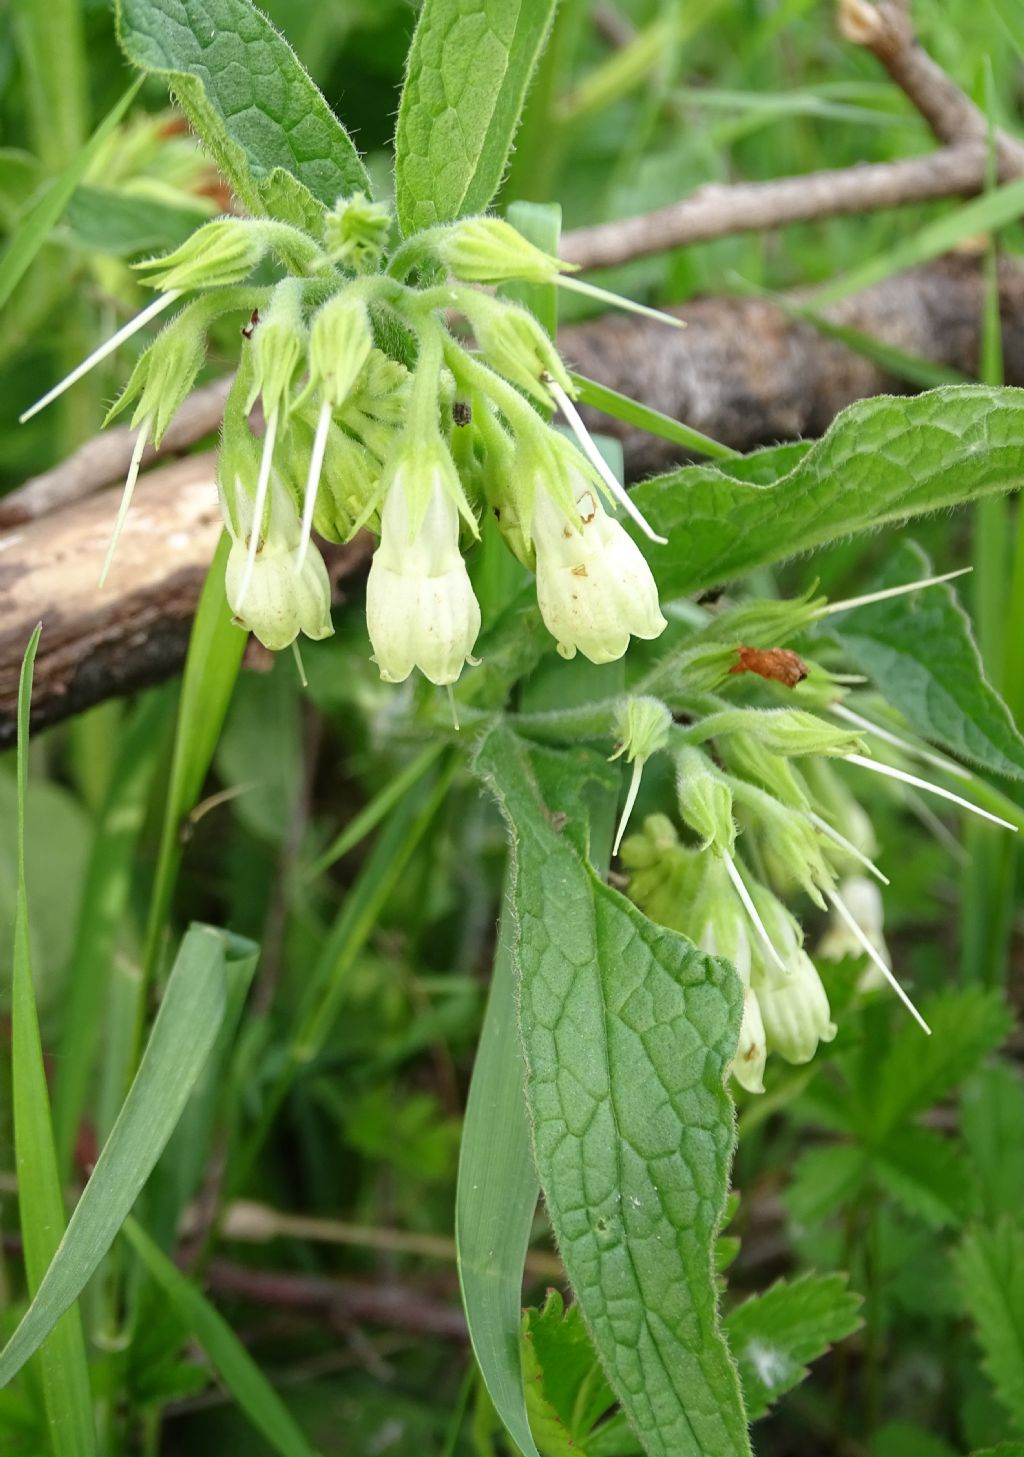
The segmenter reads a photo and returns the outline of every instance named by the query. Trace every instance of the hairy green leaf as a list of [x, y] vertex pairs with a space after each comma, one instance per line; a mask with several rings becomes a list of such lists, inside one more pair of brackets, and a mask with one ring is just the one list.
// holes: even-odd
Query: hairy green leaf
[[476, 766], [491, 784], [515, 838], [516, 959], [520, 978], [520, 1019], [527, 1062], [527, 1095], [542, 1189], [578, 1303], [614, 1390], [651, 1457], [735, 1457], [750, 1450], [737, 1376], [719, 1327], [713, 1267], [714, 1242], [725, 1209], [734, 1117], [723, 1076], [736, 1047], [741, 998], [739, 982], [726, 964], [701, 954], [681, 936], [656, 926], [598, 878], [586, 859], [586, 798], [594, 787], [607, 799], [608, 769], [594, 755], [528, 748], [505, 728], [495, 728], [482, 743]]
[[396, 134], [396, 205], [400, 224], [405, 234], [485, 210], [499, 187], [520, 118], [525, 95], [551, 23], [557, 0], [425, 0], [411, 45]]
[[[889, 704], [898, 709], [919, 734], [993, 773], [1024, 778], [1024, 742], [1005, 704], [988, 682], [969, 621], [950, 583], [941, 583], [918, 592], [863, 606], [837, 616], [829, 624], [855, 665], [872, 679]], [[904, 542], [892, 555], [881, 574], [866, 590], [875, 591], [919, 580], [934, 573], [931, 561], [916, 543]]]
[[1024, 1431], [1024, 1227], [1005, 1216], [991, 1228], [977, 1227], [967, 1232], [956, 1258], [962, 1293], [984, 1354], [984, 1365], [1002, 1402], [1010, 1414], [1017, 1429]]
[[249, 0], [117, 0], [117, 24], [122, 47], [134, 65], [166, 77], [181, 107], [244, 206], [255, 215], [274, 215], [299, 224], [311, 224], [320, 208], [331, 206], [340, 195], [371, 188], [353, 142], [282, 36]]
[[663, 595], [669, 598], [725, 582], [760, 565], [776, 562], [843, 536], [1018, 487], [1024, 436], [1024, 390], [973, 385], [944, 387], [913, 397], [878, 396], [849, 406], [812, 447], [780, 446], [734, 461], [690, 466], [643, 483], [633, 493], [634, 501], [657, 531], [671, 538], [668, 548], [644, 544]]
[[808, 1274], [791, 1281], [781, 1280], [761, 1295], [750, 1298], [729, 1313], [724, 1326], [738, 1363], [749, 1417], [752, 1421], [764, 1415], [783, 1393], [793, 1388], [808, 1375], [808, 1364], [861, 1326], [860, 1297], [847, 1289], [847, 1277], [843, 1274], [818, 1275]]
[[167, 1142], [214, 1043], [223, 1017], [227, 993], [226, 960], [230, 955], [246, 959], [255, 955], [255, 948], [206, 926], [193, 926], [185, 936], [135, 1080], [54, 1257], [29, 1308], [0, 1357], [0, 1386], [6, 1383], [31, 1356], [80, 1293], [109, 1248]]
[[209, 217], [208, 210], [178, 206], [153, 198], [100, 187], [82, 185], [73, 193], [65, 212], [65, 223], [75, 243], [85, 248], [121, 257], [130, 257], [168, 251], [180, 244]]

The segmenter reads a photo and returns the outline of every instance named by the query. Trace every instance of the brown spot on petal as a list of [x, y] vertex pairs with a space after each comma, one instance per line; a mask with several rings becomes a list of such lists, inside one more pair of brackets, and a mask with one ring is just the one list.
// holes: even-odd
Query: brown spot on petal
[[581, 564], [571, 569], [571, 574], [578, 577], [587, 577], [588, 573], [586, 565], [582, 562]]
[[594, 518], [596, 514], [597, 506], [593, 496], [590, 492], [586, 492], [580, 499], [577, 504], [580, 512], [580, 517], [583, 524], [589, 524]]
[[733, 675], [751, 672], [765, 679], [778, 682], [791, 689], [808, 676], [809, 668], [798, 654], [790, 650], [780, 648], [768, 649], [759, 649], [744, 645], [737, 647], [738, 662], [728, 671]]

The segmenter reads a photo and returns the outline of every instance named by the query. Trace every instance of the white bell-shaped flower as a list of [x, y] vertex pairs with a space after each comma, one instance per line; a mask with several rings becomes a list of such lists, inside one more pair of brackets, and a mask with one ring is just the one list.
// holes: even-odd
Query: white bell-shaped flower
[[[381, 511], [381, 541], [372, 561], [367, 584], [367, 627], [382, 680], [389, 682], [403, 682], [415, 667], [438, 686], [456, 682], [470, 656], [481, 626], [481, 615], [459, 547], [459, 509], [445, 482], [445, 461], [428, 453], [417, 469], [432, 478], [410, 482], [407, 473], [417, 466], [403, 463], [396, 471]], [[415, 505], [426, 496], [425, 509], [416, 512]]]
[[266, 648], [277, 651], [289, 646], [300, 632], [317, 641], [332, 634], [331, 587], [324, 561], [315, 547], [310, 547], [301, 566], [296, 562], [301, 527], [294, 502], [278, 476], [272, 473], [268, 498], [268, 512], [254, 558], [249, 567], [249, 543], [253, 525], [253, 499], [237, 481], [230, 509], [224, 509], [232, 541], [225, 572], [225, 589], [229, 605], [238, 623], [252, 632]]
[[747, 1091], [756, 1094], [764, 1093], [763, 1078], [767, 1055], [767, 1040], [758, 996], [749, 985], [744, 992], [743, 1010], [736, 1053], [727, 1072]]
[[534, 501], [532, 535], [536, 551], [537, 595], [542, 617], [564, 657], [572, 658], [578, 650], [597, 665], [622, 658], [631, 635], [648, 640], [657, 638], [667, 625], [661, 612], [654, 578], [642, 553], [617, 520], [606, 513], [594, 489], [581, 477], [576, 477], [573, 490], [579, 525], [569, 520], [545, 488], [538, 488]]
[[827, 994], [814, 964], [802, 949], [797, 949], [788, 959], [785, 974], [772, 967], [754, 978], [768, 1047], [792, 1064], [802, 1064], [811, 1060], [820, 1042], [830, 1042], [836, 1034], [836, 1025], [832, 1022]]

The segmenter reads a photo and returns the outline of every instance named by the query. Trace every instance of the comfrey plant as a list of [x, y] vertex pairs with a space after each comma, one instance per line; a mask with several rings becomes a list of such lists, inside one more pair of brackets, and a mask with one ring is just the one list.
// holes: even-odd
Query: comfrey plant
[[[357, 192], [326, 213], [319, 239], [286, 223], [227, 217], [208, 222], [171, 254], [138, 265], [160, 296], [28, 411], [28, 419], [155, 316], [187, 299], [142, 355], [107, 421], [132, 406], [136, 442], [104, 577], [109, 567], [148, 442], [158, 445], [204, 363], [209, 325], [231, 312], [247, 315], [238, 374], [226, 408], [218, 473], [221, 503], [232, 546], [226, 570], [227, 596], [237, 622], [272, 650], [331, 633], [329, 577], [310, 533], [341, 543], [366, 525], [380, 535], [367, 586], [367, 629], [383, 680], [402, 683], [415, 668], [436, 685], [453, 685], [472, 656], [482, 621], [461, 548], [478, 536], [482, 511], [491, 510], [510, 548], [536, 575], [540, 612], [562, 655], [604, 663], [623, 656], [631, 635], [652, 640], [666, 627], [650, 566], [610, 509], [619, 505], [653, 540], [657, 539], [605, 462], [573, 404], [575, 387], [555, 347], [528, 309], [484, 290], [513, 283], [562, 284], [639, 309], [567, 275], [568, 265], [532, 245], [503, 219], [476, 216], [420, 233], [388, 255], [389, 211]], [[270, 254], [286, 272], [280, 282], [257, 288], [251, 279]], [[450, 325], [457, 316], [469, 326], [477, 348], [459, 342]], [[558, 409], [577, 440], [575, 444], [542, 417]], [[257, 404], [265, 427], [258, 441], [250, 424]]]
[[[205, 6], [119, 0], [119, 33], [130, 59], [167, 78], [233, 191], [236, 208], [139, 270], [158, 296], [27, 413], [34, 414], [142, 328], [167, 316], [112, 408], [138, 432], [104, 576], [148, 445], [158, 445], [202, 368], [212, 325], [228, 317], [242, 328], [216, 471], [227, 539], [224, 596], [204, 594], [178, 744], [210, 704], [219, 724], [241, 652], [203, 655], [202, 644], [235, 640], [225, 609], [272, 650], [332, 634], [330, 579], [319, 543], [344, 542], [364, 527], [379, 537], [366, 583], [367, 652], [388, 684], [421, 674], [459, 705], [460, 733], [430, 690], [395, 700], [412, 739], [431, 739], [360, 816], [357, 836], [388, 823], [343, 912], [344, 950], [329, 936], [294, 1012], [277, 1009], [289, 1047], [267, 1075], [269, 1118], [325, 1048], [344, 994], [341, 980], [418, 845], [460, 763], [491, 794], [507, 821], [509, 849], [489, 996], [465, 1114], [455, 1219], [466, 1322], [493, 1409], [525, 1457], [567, 1450], [567, 1424], [589, 1410], [601, 1434], [573, 1433], [577, 1449], [668, 1457], [745, 1457], [749, 1422], [804, 1376], [808, 1361], [857, 1327], [856, 1308], [841, 1283], [784, 1282], [719, 1318], [720, 1273], [736, 1123], [728, 1077], [749, 1093], [779, 1089], [777, 1058], [802, 1065], [847, 1031], [826, 962], [857, 955], [861, 997], [891, 988], [927, 1032], [886, 948], [876, 828], [858, 792], [870, 775], [917, 814], [927, 793], [1014, 830], [1021, 810], [959, 761], [1003, 779], [1024, 779], [1024, 742], [987, 679], [952, 587], [909, 542], [888, 550], [879, 582], [860, 599], [747, 600], [743, 578], [840, 538], [1016, 486], [1024, 444], [1022, 392], [968, 385], [862, 402], [838, 417], [820, 441], [771, 447], [747, 457], [571, 372], [539, 319], [557, 290], [596, 291], [559, 260], [553, 207], [536, 236], [487, 211], [500, 187], [525, 94], [555, 5], [423, 0], [408, 65], [395, 144], [394, 212], [377, 199], [354, 145], [285, 44], [248, 0]], [[245, 993], [217, 983], [227, 953], [204, 927], [173, 970], [143, 1066], [81, 1204], [37, 1297], [0, 1358], [0, 1383], [18, 1372], [83, 1287], [134, 1201], [215, 1044], [230, 1056], [219, 1024]], [[520, 1352], [522, 1276], [540, 1190], [581, 1319], [562, 1371], [556, 1342]], [[577, 399], [661, 434], [706, 459], [625, 491], [579, 418]], [[204, 719], [168, 802], [138, 1017], [142, 1029], [180, 853], [180, 833], [210, 763], [215, 735]], [[230, 1346], [225, 1360], [279, 1451], [304, 1449]], [[496, 588], [473, 543], [498, 531], [516, 561]], [[92, 1215], [128, 1148], [127, 1201]], [[239, 1189], [269, 1124], [261, 1112], [240, 1162]], [[223, 1081], [239, 1087], [251, 1073], [248, 1050]], [[62, 1223], [57, 1175], [45, 1227]], [[26, 972], [14, 1040], [25, 1046]], [[176, 1210], [159, 1214], [159, 1239], [174, 1227]], [[165, 1260], [189, 1300], [202, 1296]], [[726, 583], [710, 610], [697, 595]]]

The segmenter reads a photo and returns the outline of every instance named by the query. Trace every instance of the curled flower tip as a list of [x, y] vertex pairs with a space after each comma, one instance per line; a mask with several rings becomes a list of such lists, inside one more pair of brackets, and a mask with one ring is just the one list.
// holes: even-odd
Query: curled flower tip
[[941, 797], [963, 808], [1012, 832], [1017, 832], [1018, 826], [996, 815], [976, 804], [936, 784], [892, 766], [868, 759], [858, 754], [850, 754], [845, 761], [855, 764], [879, 774], [910, 785]]
[[827, 891], [828, 897], [841, 919], [864, 951], [882, 974], [926, 1034], [931, 1036], [931, 1029], [882, 957], [837, 891]]
[[317, 496], [331, 420], [331, 405], [325, 399], [321, 405], [311, 452], [303, 505], [300, 533], [300, 541], [296, 556], [296, 569], [302, 570], [308, 551]]
[[99, 579], [99, 588], [104, 586], [111, 567], [118, 542], [130, 507], [144, 452], [148, 441], [150, 429], [150, 422], [147, 418], [140, 427], [134, 445], [124, 488], [111, 538]]
[[629, 494], [618, 480], [594, 442], [573, 402], [557, 380], [549, 373], [545, 372], [541, 378], [560, 408], [588, 460], [615, 499], [649, 539], [659, 544], [667, 544], [667, 538], [656, 533], [633, 502]]
[[785, 974], [786, 970], [785, 963], [773, 944], [743, 880], [731, 856], [725, 853], [722, 858], [731, 881], [766, 950], [775, 966]]
[[172, 305], [181, 295], [182, 289], [172, 289], [162, 294], [95, 350], [47, 393], [20, 415], [18, 423], [24, 423], [46, 407], [151, 320]]
[[233, 610], [240, 616], [251, 584], [257, 556], [260, 547], [274, 447], [276, 438], [278, 416], [275, 411], [268, 417], [264, 439], [244, 569]]
[[820, 618], [836, 614], [876, 602], [903, 595], [952, 580], [973, 571], [973, 567], [968, 566], [941, 575], [937, 575], [822, 606], [815, 615]]

